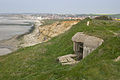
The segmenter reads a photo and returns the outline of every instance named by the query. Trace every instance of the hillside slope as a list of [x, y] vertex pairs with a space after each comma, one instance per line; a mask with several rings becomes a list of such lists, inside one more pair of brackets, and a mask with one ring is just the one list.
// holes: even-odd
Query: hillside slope
[[[116, 62], [113, 60], [119, 56], [120, 56], [120, 24], [119, 22], [109, 21], [102, 21], [94, 20], [90, 21], [90, 27], [86, 26], [86, 20], [84, 20], [80, 22], [72, 27], [69, 31], [65, 32], [65, 33], [53, 38], [47, 42], [41, 43], [37, 45], [30, 47], [20, 49], [17, 51], [5, 56], [0, 57], [0, 80], [119, 80], [120, 78], [120, 61]], [[104, 39], [104, 43], [98, 48], [88, 56], [77, 64], [72, 66], [63, 66], [56, 61], [57, 57], [62, 55], [74, 53], [73, 50], [73, 44], [71, 40], [72, 36], [78, 32], [83, 32], [86, 34], [98, 37]], [[113, 34], [115, 33], [119, 34], [117, 35]]]

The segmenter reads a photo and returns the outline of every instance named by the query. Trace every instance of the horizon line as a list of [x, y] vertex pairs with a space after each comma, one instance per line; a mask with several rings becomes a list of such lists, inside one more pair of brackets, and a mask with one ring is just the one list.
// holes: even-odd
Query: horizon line
[[[0, 14], [59, 14], [68, 15], [66, 14], [70, 15], [67, 13], [44, 13], [40, 12], [42, 13], [36, 12], [27, 12], [29, 13], [25, 12], [21, 12], [15, 13], [11, 13], [7, 12], [9, 13], [5, 12], [3, 12], [1, 13], [0, 11]], [[120, 14], [120, 13], [79, 13], [81, 14], [75, 13], [76, 14], [70, 13], [71, 16], [71, 14], [74, 15], [80, 15], [84, 14], [89, 15], [87, 14], [92, 15], [94, 14], [95, 15], [109, 15]]]

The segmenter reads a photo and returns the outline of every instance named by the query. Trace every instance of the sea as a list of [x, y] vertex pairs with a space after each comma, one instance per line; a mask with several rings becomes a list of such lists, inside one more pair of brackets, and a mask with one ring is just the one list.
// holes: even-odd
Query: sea
[[[29, 31], [31, 29], [32, 25], [34, 22], [34, 20], [25, 19], [23, 18], [21, 19], [20, 17], [6, 16], [0, 16], [0, 42], [2, 40], [6, 40], [11, 38], [16, 35], [20, 35], [25, 33]], [[3, 55], [13, 52], [9, 49], [4, 47], [3, 47], [0, 45], [0, 56]]]

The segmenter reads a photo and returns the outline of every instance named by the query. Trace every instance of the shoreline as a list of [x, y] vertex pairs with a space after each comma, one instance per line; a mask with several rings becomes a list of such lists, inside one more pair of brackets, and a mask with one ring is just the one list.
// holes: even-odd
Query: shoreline
[[[8, 39], [0, 40], [0, 48], [1, 52], [0, 56], [6, 55], [11, 53], [19, 49], [20, 48], [24, 48], [20, 46], [23, 40], [20, 38], [22, 38], [26, 35], [31, 34], [35, 29], [35, 24], [37, 23], [35, 23], [31, 25], [33, 26], [26, 32], [22, 34], [12, 36], [12, 37]], [[2, 52], [3, 52], [3, 53], [2, 54]]]
[[29, 30], [27, 31], [29, 32], [26, 32], [23, 34], [18, 35], [17, 38], [18, 39], [19, 39], [25, 35], [29, 34], [33, 32], [35, 28], [35, 27], [34, 23]]
[[[31, 46], [35, 45], [39, 43], [39, 40], [36, 39], [39, 37], [35, 37], [37, 33], [38, 35], [40, 32], [39, 33], [39, 28], [42, 24], [41, 21], [38, 20], [38, 21], [34, 23], [34, 25], [28, 33], [24, 34], [21, 38], [22, 39], [21, 42], [20, 47], [22, 47], [22, 48]], [[20, 38], [19, 37], [19, 39], [20, 39]]]
[[[32, 46], [33, 46], [40, 43], [45, 42], [49, 40], [53, 37], [57, 36], [65, 32], [70, 29], [73, 25], [77, 24], [79, 21], [64, 21], [60, 22], [62, 21], [57, 21], [52, 24], [48, 25], [46, 25], [42, 26], [42, 20], [37, 20], [34, 24], [29, 31], [23, 34], [14, 36], [10, 39], [5, 40], [1, 41], [0, 40], [0, 45], [1, 45], [5, 46], [3, 47], [8, 49], [11, 50], [11, 53], [21, 48]], [[9, 52], [8, 54], [10, 54]]]
[[18, 39], [16, 37], [19, 35], [16, 35], [11, 38], [5, 40], [1, 40], [0, 43], [0, 49], [6, 49], [10, 51], [7, 53], [5, 52], [0, 54], [0, 56], [3, 55], [5, 54], [3, 53], [8, 54], [9, 54], [18, 49], [17, 47], [19, 44], [20, 43]]

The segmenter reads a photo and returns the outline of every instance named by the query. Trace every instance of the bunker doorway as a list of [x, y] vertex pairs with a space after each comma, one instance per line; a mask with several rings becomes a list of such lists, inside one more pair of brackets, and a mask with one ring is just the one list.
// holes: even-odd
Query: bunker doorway
[[83, 59], [83, 43], [81, 42], [77, 42], [77, 58], [78, 60]]

